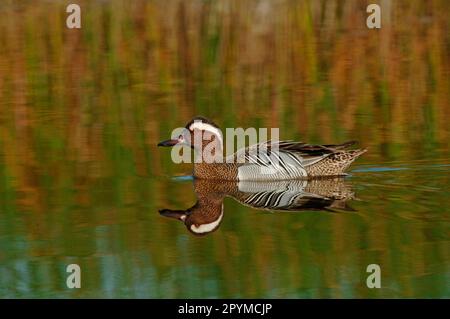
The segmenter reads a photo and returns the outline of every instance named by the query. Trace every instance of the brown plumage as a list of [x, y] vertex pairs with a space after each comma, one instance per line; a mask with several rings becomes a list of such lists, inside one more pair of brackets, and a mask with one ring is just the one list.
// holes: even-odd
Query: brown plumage
[[[354, 160], [367, 151], [359, 149], [353, 150], [348, 149], [354, 145], [355, 141], [332, 145], [312, 145], [301, 142], [287, 141], [267, 141], [242, 149], [228, 157], [223, 157], [223, 140], [221, 131], [213, 122], [202, 117], [195, 117], [186, 126], [186, 130], [176, 139], [165, 141], [158, 144], [160, 146], [172, 146], [178, 144], [183, 144], [192, 147], [203, 161], [194, 163], [194, 177], [202, 179], [227, 180], [235, 181], [244, 180], [255, 180], [266, 181], [300, 179], [308, 179], [326, 176], [342, 176]], [[203, 138], [199, 140], [193, 138], [199, 132]], [[210, 152], [203, 152], [208, 148], [213, 150]]]

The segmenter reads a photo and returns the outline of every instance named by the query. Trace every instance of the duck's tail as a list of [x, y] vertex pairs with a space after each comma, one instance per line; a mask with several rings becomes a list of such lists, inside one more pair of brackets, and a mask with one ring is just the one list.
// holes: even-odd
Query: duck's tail
[[[315, 176], [336, 176], [345, 175], [345, 172], [352, 163], [360, 156], [367, 151], [367, 149], [345, 150], [350, 144], [344, 143], [345, 144], [336, 145], [337, 147], [333, 148], [337, 151], [331, 154], [322, 160], [312, 165], [308, 169], [308, 176], [314, 177]], [[350, 145], [355, 145], [353, 143]]]
[[367, 149], [357, 149], [355, 150], [346, 150], [335, 154], [338, 164], [341, 170], [341, 174], [344, 174], [345, 172], [354, 161], [360, 156], [366, 152], [367, 152]]

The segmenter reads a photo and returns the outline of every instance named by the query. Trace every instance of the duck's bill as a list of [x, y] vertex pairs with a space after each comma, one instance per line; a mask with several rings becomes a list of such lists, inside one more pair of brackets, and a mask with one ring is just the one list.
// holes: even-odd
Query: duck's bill
[[178, 219], [184, 221], [184, 220], [186, 217], [186, 211], [180, 210], [162, 209], [160, 210], [159, 211], [160, 215], [171, 218]]
[[169, 147], [178, 144], [179, 141], [176, 139], [171, 139], [167, 140], [159, 142], [157, 146]]

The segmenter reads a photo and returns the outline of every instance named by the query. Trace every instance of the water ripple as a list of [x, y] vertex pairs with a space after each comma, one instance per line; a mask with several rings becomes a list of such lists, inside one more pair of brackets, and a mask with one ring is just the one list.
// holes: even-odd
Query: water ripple
[[407, 170], [410, 168], [402, 167], [368, 167], [366, 168], [362, 168], [353, 170], [350, 172], [381, 172], [394, 171]]

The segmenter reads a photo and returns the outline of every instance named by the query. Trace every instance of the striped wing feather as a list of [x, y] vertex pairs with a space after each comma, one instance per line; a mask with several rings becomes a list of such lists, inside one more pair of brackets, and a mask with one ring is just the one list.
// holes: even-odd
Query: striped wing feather
[[301, 178], [307, 176], [305, 168], [320, 161], [335, 152], [346, 148], [356, 143], [353, 141], [335, 145], [312, 145], [300, 142], [288, 141], [269, 141], [260, 143], [239, 151], [233, 155], [233, 159], [239, 163], [238, 176], [240, 180], [250, 179], [257, 180], [289, 179], [296, 178]]
[[239, 183], [239, 191], [243, 194], [248, 194], [242, 199], [242, 203], [252, 207], [261, 209], [285, 211], [307, 210], [324, 209], [329, 206], [334, 202], [334, 199], [324, 196], [318, 194], [310, 193], [305, 190], [308, 184], [306, 181], [290, 181], [262, 183], [244, 181]]

